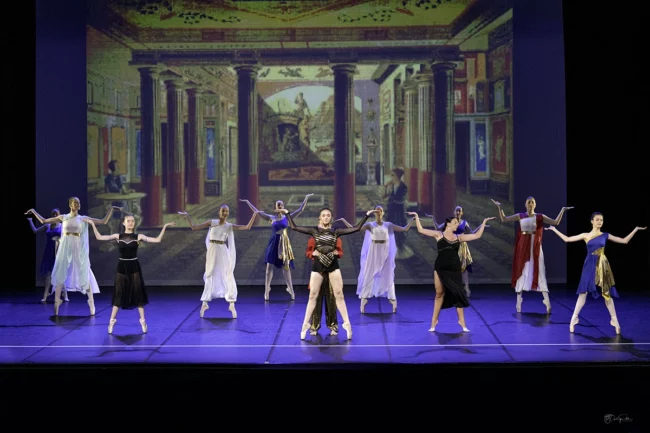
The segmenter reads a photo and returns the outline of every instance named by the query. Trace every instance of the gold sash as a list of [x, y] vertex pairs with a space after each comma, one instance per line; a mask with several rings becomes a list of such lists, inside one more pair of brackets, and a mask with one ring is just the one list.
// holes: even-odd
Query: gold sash
[[280, 235], [280, 246], [279, 244], [280, 252], [280, 257], [282, 260], [284, 269], [289, 269], [289, 262], [295, 259], [287, 231], [287, 229], [283, 229]]
[[471, 265], [473, 261], [472, 258], [467, 242], [460, 242], [459, 251], [459, 257], [461, 262], [461, 266], [462, 272], [465, 272], [467, 266]]
[[602, 295], [606, 300], [611, 299], [610, 292], [610, 288], [615, 285], [613, 274], [609, 263], [604, 253], [605, 248], [603, 247], [594, 251], [592, 254], [597, 256], [595, 279], [595, 286], [601, 287]]

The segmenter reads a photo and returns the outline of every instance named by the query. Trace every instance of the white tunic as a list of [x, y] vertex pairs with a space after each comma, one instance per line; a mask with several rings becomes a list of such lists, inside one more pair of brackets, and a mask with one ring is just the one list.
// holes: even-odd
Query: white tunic
[[229, 302], [236, 302], [237, 298], [237, 287], [234, 276], [234, 270], [236, 263], [236, 250], [233, 231], [232, 224], [228, 223], [219, 226], [219, 220], [211, 220], [211, 226], [206, 237], [206, 265], [204, 277], [204, 290], [201, 299], [205, 303], [217, 298], [224, 298]]

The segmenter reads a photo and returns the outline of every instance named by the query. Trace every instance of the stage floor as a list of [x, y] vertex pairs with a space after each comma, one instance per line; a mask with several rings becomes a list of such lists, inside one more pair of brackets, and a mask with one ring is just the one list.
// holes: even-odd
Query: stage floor
[[339, 336], [329, 336], [329, 330], [323, 325], [318, 336], [307, 335], [307, 340], [301, 341], [299, 336], [307, 298], [307, 290], [302, 286], [296, 288], [296, 301], [291, 301], [282, 286], [275, 286], [267, 303], [263, 298], [263, 287], [241, 287], [237, 304], [238, 319], [232, 318], [225, 300], [214, 300], [203, 318], [199, 317], [201, 287], [150, 288], [150, 304], [146, 311], [148, 334], [141, 334], [137, 311], [120, 311], [113, 335], [107, 334], [111, 294], [109, 287], [96, 296], [96, 316], [89, 317], [85, 296], [75, 293], [61, 306], [58, 319], [53, 316], [53, 296], [46, 305], [40, 303], [39, 291], [0, 296], [0, 364], [277, 364], [291, 365], [295, 364], [382, 363], [394, 364], [587, 362], [598, 363], [647, 363], [650, 359], [650, 323], [646, 319], [650, 306], [650, 296], [628, 293], [615, 303], [622, 330], [621, 335], [616, 335], [603, 301], [588, 298], [574, 334], [568, 328], [575, 301], [573, 290], [551, 288], [552, 313], [547, 316], [540, 293], [525, 294], [522, 313], [515, 313], [515, 294], [509, 287], [477, 286], [472, 287], [471, 307], [466, 309], [466, 320], [470, 333], [463, 333], [458, 325], [455, 310], [443, 310], [435, 333], [428, 332], [434, 302], [429, 288], [397, 287], [398, 309], [394, 315], [386, 299], [370, 299], [364, 315], [359, 312], [359, 301], [350, 287], [345, 296], [353, 329], [353, 340], [346, 341], [339, 316]]

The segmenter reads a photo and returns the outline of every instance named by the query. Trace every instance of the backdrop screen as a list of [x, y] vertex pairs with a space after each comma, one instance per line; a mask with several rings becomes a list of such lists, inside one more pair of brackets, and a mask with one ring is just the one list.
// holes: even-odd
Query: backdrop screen
[[[136, 218], [137, 232], [156, 237], [164, 223], [175, 222], [160, 244], [142, 244], [139, 256], [148, 285], [202, 285], [205, 266], [205, 230], [192, 231], [177, 211], [187, 211], [196, 224], [215, 218], [222, 203], [230, 206], [230, 221], [245, 225], [252, 214], [239, 204], [239, 198], [250, 199], [258, 209], [271, 213], [278, 199], [292, 212], [300, 207], [306, 194], [314, 194], [296, 220], [298, 225], [315, 226], [320, 208], [330, 207], [335, 217], [356, 224], [367, 210], [382, 204], [388, 221], [406, 226], [406, 211], [418, 211], [426, 227], [434, 224], [425, 214], [433, 214], [440, 223], [460, 205], [471, 228], [476, 228], [485, 217], [497, 215], [492, 199], [500, 201], [506, 214], [523, 211], [526, 196], [536, 195], [539, 211], [554, 219], [564, 202], [564, 163], [554, 166], [556, 200], [542, 200], [536, 171], [545, 165], [544, 151], [515, 132], [533, 121], [562, 132], [564, 124], [553, 125], [554, 121], [514, 103], [517, 88], [535, 86], [534, 78], [517, 74], [519, 32], [512, 31], [518, 10], [503, 7], [504, 3], [463, 1], [423, 2], [396, 1], [385, 7], [367, 1], [326, 8], [319, 2], [148, 2], [109, 1], [89, 13], [86, 26], [87, 183], [85, 192], [69, 191], [82, 199], [82, 213], [101, 219], [112, 204], [122, 206]], [[509, 283], [516, 226], [493, 221], [481, 239], [469, 244], [474, 263], [469, 283]], [[436, 250], [435, 240], [418, 234], [415, 229], [397, 236], [396, 284], [431, 284]], [[239, 284], [264, 284], [265, 274], [265, 248], [273, 232], [269, 223], [258, 218], [252, 230], [236, 232], [237, 261], [235, 275]], [[421, 50], [422, 45], [446, 46], [459, 55], [441, 62], [413, 57], [413, 61], [363, 61], [337, 71], [336, 62], [313, 61], [321, 52], [358, 53], [368, 49], [391, 48], [391, 53]], [[307, 48], [282, 64], [261, 62], [254, 72], [213, 60], [208, 50], [230, 51], [252, 49], [259, 52], [280, 47]], [[91, 233], [91, 264], [100, 285], [112, 285], [117, 257], [117, 242], [98, 242]], [[341, 270], [347, 284], [357, 281], [363, 234], [344, 236]], [[292, 231], [289, 235], [295, 255], [294, 283], [307, 284], [312, 263], [304, 255], [308, 237]], [[549, 282], [565, 280], [565, 255], [546, 254]], [[119, 232], [119, 214], [98, 229], [104, 234]], [[337, 114], [343, 100], [349, 101], [350, 114], [342, 125]], [[156, 65], [137, 60], [155, 50]], [[564, 152], [563, 136], [549, 146]], [[350, 137], [347, 145], [336, 143], [335, 137]], [[563, 64], [561, 49], [551, 61]], [[66, 202], [54, 204], [67, 213]], [[284, 3], [293, 5], [290, 10], [280, 10]], [[273, 283], [283, 283], [280, 272]], [[522, 43], [532, 35], [521, 34]], [[531, 106], [544, 105], [529, 99]], [[242, 136], [250, 143], [242, 147]]]

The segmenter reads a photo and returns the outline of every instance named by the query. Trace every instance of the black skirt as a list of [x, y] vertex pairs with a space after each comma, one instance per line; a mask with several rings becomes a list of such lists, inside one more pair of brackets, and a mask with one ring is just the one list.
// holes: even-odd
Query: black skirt
[[116, 271], [112, 301], [112, 306], [127, 310], [143, 307], [149, 303], [145, 285], [140, 266], [139, 261], [135, 259], [133, 260], [118, 260], [117, 271]]

